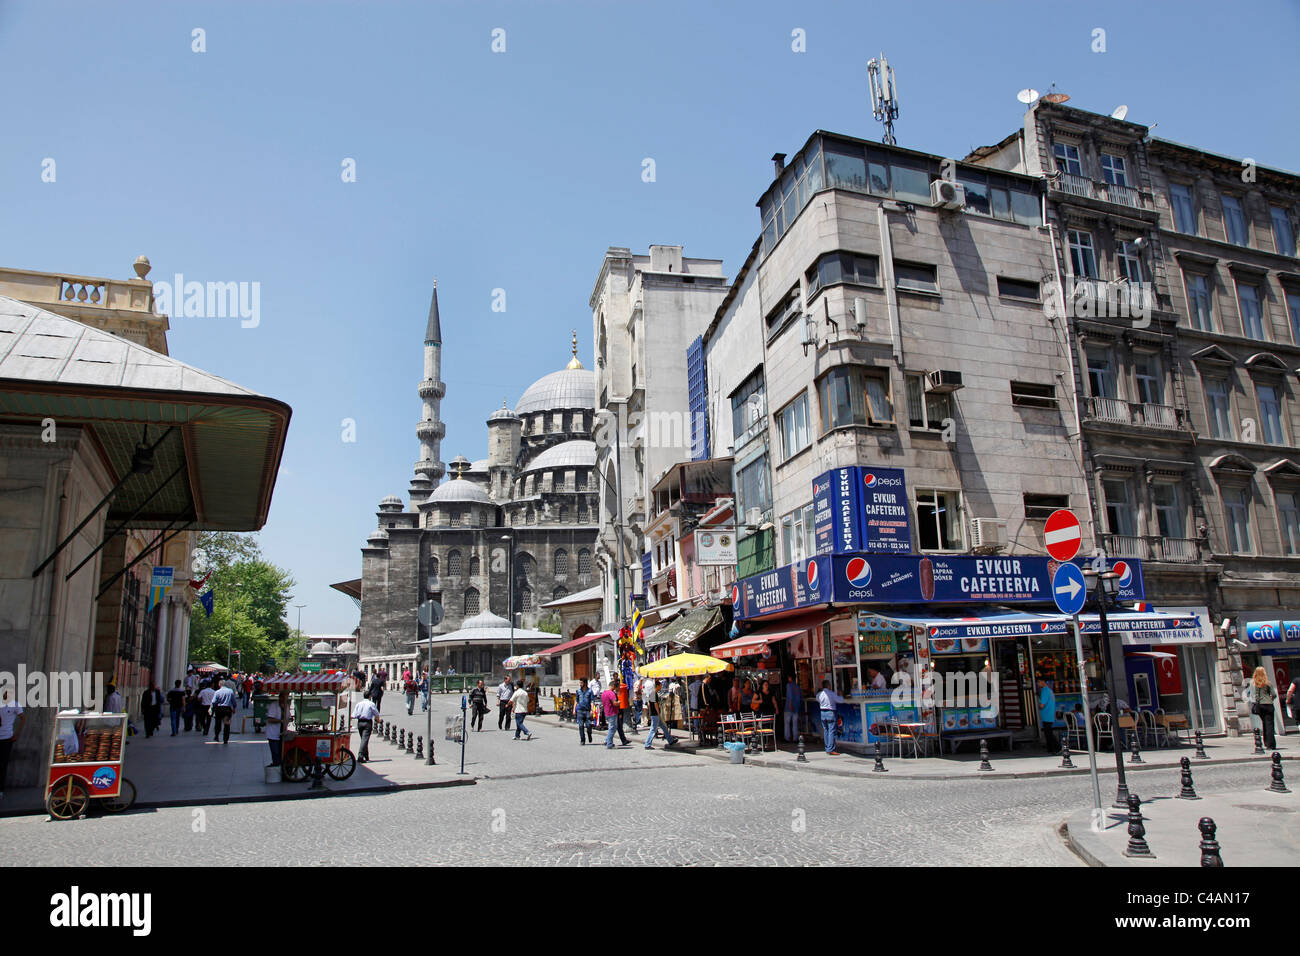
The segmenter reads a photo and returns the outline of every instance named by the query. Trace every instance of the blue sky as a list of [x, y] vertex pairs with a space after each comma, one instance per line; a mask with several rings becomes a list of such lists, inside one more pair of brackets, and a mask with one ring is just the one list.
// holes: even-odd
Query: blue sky
[[[1288, 170], [1299, 167], [1295, 59], [1300, 3], [1179, 3], [683, 3], [65, 2], [0, 0], [0, 81], [5, 133], [0, 170], [0, 265], [126, 279], [138, 253], [151, 257], [154, 278], [261, 283], [261, 319], [256, 329], [229, 318], [172, 318], [171, 354], [293, 406], [294, 417], [262, 547], [295, 576], [307, 633], [343, 633], [356, 626], [356, 609], [327, 585], [360, 574], [360, 550], [382, 495], [405, 492], [416, 459], [423, 330], [432, 280], [438, 276], [444, 345], [443, 459], [486, 456], [486, 415], [568, 360], [569, 329], [578, 329], [581, 359], [591, 367], [590, 295], [605, 247], [681, 243], [689, 255], [720, 258], [731, 277], [759, 231], [755, 201], [770, 181], [772, 152], [794, 152], [817, 127], [876, 139], [864, 65], [883, 48], [897, 72], [902, 110], [896, 129], [900, 145], [955, 157], [1008, 135], [1022, 120], [1016, 90], [1057, 86], [1079, 107], [1107, 113], [1121, 103], [1156, 135]], [[357, 182], [340, 181], [344, 158], [356, 160]], [[357, 442], [341, 441], [344, 418], [356, 419]], [[505, 29], [506, 52], [491, 52], [494, 28]], [[40, 181], [46, 157], [56, 160], [56, 182]], [[806, 31], [806, 53], [791, 51], [794, 29]], [[193, 29], [205, 30], [206, 53], [192, 52]], [[645, 157], [656, 160], [656, 182], [640, 178]], [[491, 311], [496, 288], [506, 290], [506, 312]], [[1092, 52], [1096, 28], [1105, 30], [1105, 53]]]

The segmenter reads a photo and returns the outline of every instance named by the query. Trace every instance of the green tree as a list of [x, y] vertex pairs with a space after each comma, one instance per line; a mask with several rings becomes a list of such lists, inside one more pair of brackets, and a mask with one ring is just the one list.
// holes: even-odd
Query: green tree
[[227, 661], [227, 649], [240, 651], [238, 655], [231, 654], [231, 666], [258, 671], [266, 659], [274, 658], [279, 669], [296, 666], [300, 647], [293, 647], [285, 613], [295, 583], [289, 573], [265, 560], [254, 537], [223, 532], [202, 532], [197, 545], [211, 573], [208, 583], [214, 594], [214, 614], [195, 613], [191, 619], [190, 660]]
[[561, 618], [558, 613], [553, 612], [545, 617], [541, 618], [537, 624], [536, 629], [542, 632], [557, 634], [561, 634], [562, 630]]

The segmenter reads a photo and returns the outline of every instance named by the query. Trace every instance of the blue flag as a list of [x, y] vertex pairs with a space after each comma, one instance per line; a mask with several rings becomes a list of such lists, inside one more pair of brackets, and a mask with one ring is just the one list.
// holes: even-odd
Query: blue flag
[[214, 591], [210, 589], [200, 595], [200, 601], [206, 613], [206, 617], [210, 617], [213, 612], [214, 604]]

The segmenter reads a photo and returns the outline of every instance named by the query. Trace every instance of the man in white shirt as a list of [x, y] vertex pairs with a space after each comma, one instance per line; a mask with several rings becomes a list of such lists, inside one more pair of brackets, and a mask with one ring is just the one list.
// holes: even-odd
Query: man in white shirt
[[211, 711], [216, 723], [216, 730], [214, 736], [214, 742], [221, 738], [224, 731], [224, 743], [228, 745], [230, 732], [230, 723], [235, 710], [236, 699], [235, 692], [228, 684], [224, 684], [213, 694]]
[[0, 703], [0, 798], [3, 798], [3, 793], [9, 756], [17, 736], [21, 731], [25, 723], [24, 709], [11, 699], [10, 693], [7, 688]]
[[197, 699], [196, 708], [196, 724], [201, 727], [201, 732], [205, 734], [210, 730], [211, 720], [210, 708], [215, 695], [213, 688], [209, 685], [200, 689]]
[[126, 710], [123, 698], [114, 685], [110, 684], [108, 687], [108, 694], [105, 701], [105, 713], [122, 713]]
[[372, 701], [368, 698], [361, 698], [353, 708], [352, 716], [357, 722], [360, 743], [357, 755], [357, 762], [362, 763], [370, 761], [368, 745], [373, 729], [373, 722], [379, 712]]
[[266, 714], [265, 734], [271, 751], [271, 766], [281, 766], [282, 744], [282, 733], [288, 711], [288, 692], [282, 692], [277, 699], [268, 704]]
[[509, 730], [511, 708], [510, 704], [513, 693], [513, 686], [509, 678], [505, 676], [497, 689], [499, 714], [498, 719], [498, 730]]
[[824, 739], [825, 750], [828, 755], [841, 755], [835, 748], [835, 739], [836, 717], [835, 708], [837, 704], [845, 703], [844, 699], [832, 689], [828, 680], [822, 680], [821, 689], [817, 696]]
[[519, 740], [522, 732], [526, 739], [531, 740], [533, 735], [527, 729], [523, 723], [528, 711], [529, 695], [522, 682], [515, 691], [511, 699], [514, 711], [515, 725], [515, 740]]

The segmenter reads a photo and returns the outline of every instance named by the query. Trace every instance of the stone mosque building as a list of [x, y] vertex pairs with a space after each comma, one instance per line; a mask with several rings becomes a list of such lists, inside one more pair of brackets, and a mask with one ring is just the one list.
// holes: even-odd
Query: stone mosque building
[[424, 339], [424, 376], [417, 389], [423, 414], [415, 429], [421, 451], [404, 501], [394, 494], [379, 502], [376, 528], [361, 551], [359, 664], [368, 674], [384, 665], [394, 679], [404, 665], [423, 661], [431, 632], [417, 621], [417, 606], [430, 599], [441, 603], [446, 618], [434, 628], [434, 665], [464, 673], [502, 673], [509, 646], [512, 553], [516, 653], [526, 653], [563, 642], [564, 636], [532, 630], [545, 614], [540, 605], [593, 586], [593, 555], [598, 529], [594, 441], [594, 375], [578, 361], [576, 333], [568, 366], [546, 375], [525, 389], [512, 409], [506, 401], [486, 418], [488, 458], [471, 461], [460, 455], [446, 467], [439, 458], [445, 431], [439, 408], [447, 389], [441, 379], [441, 329], [435, 282]]

